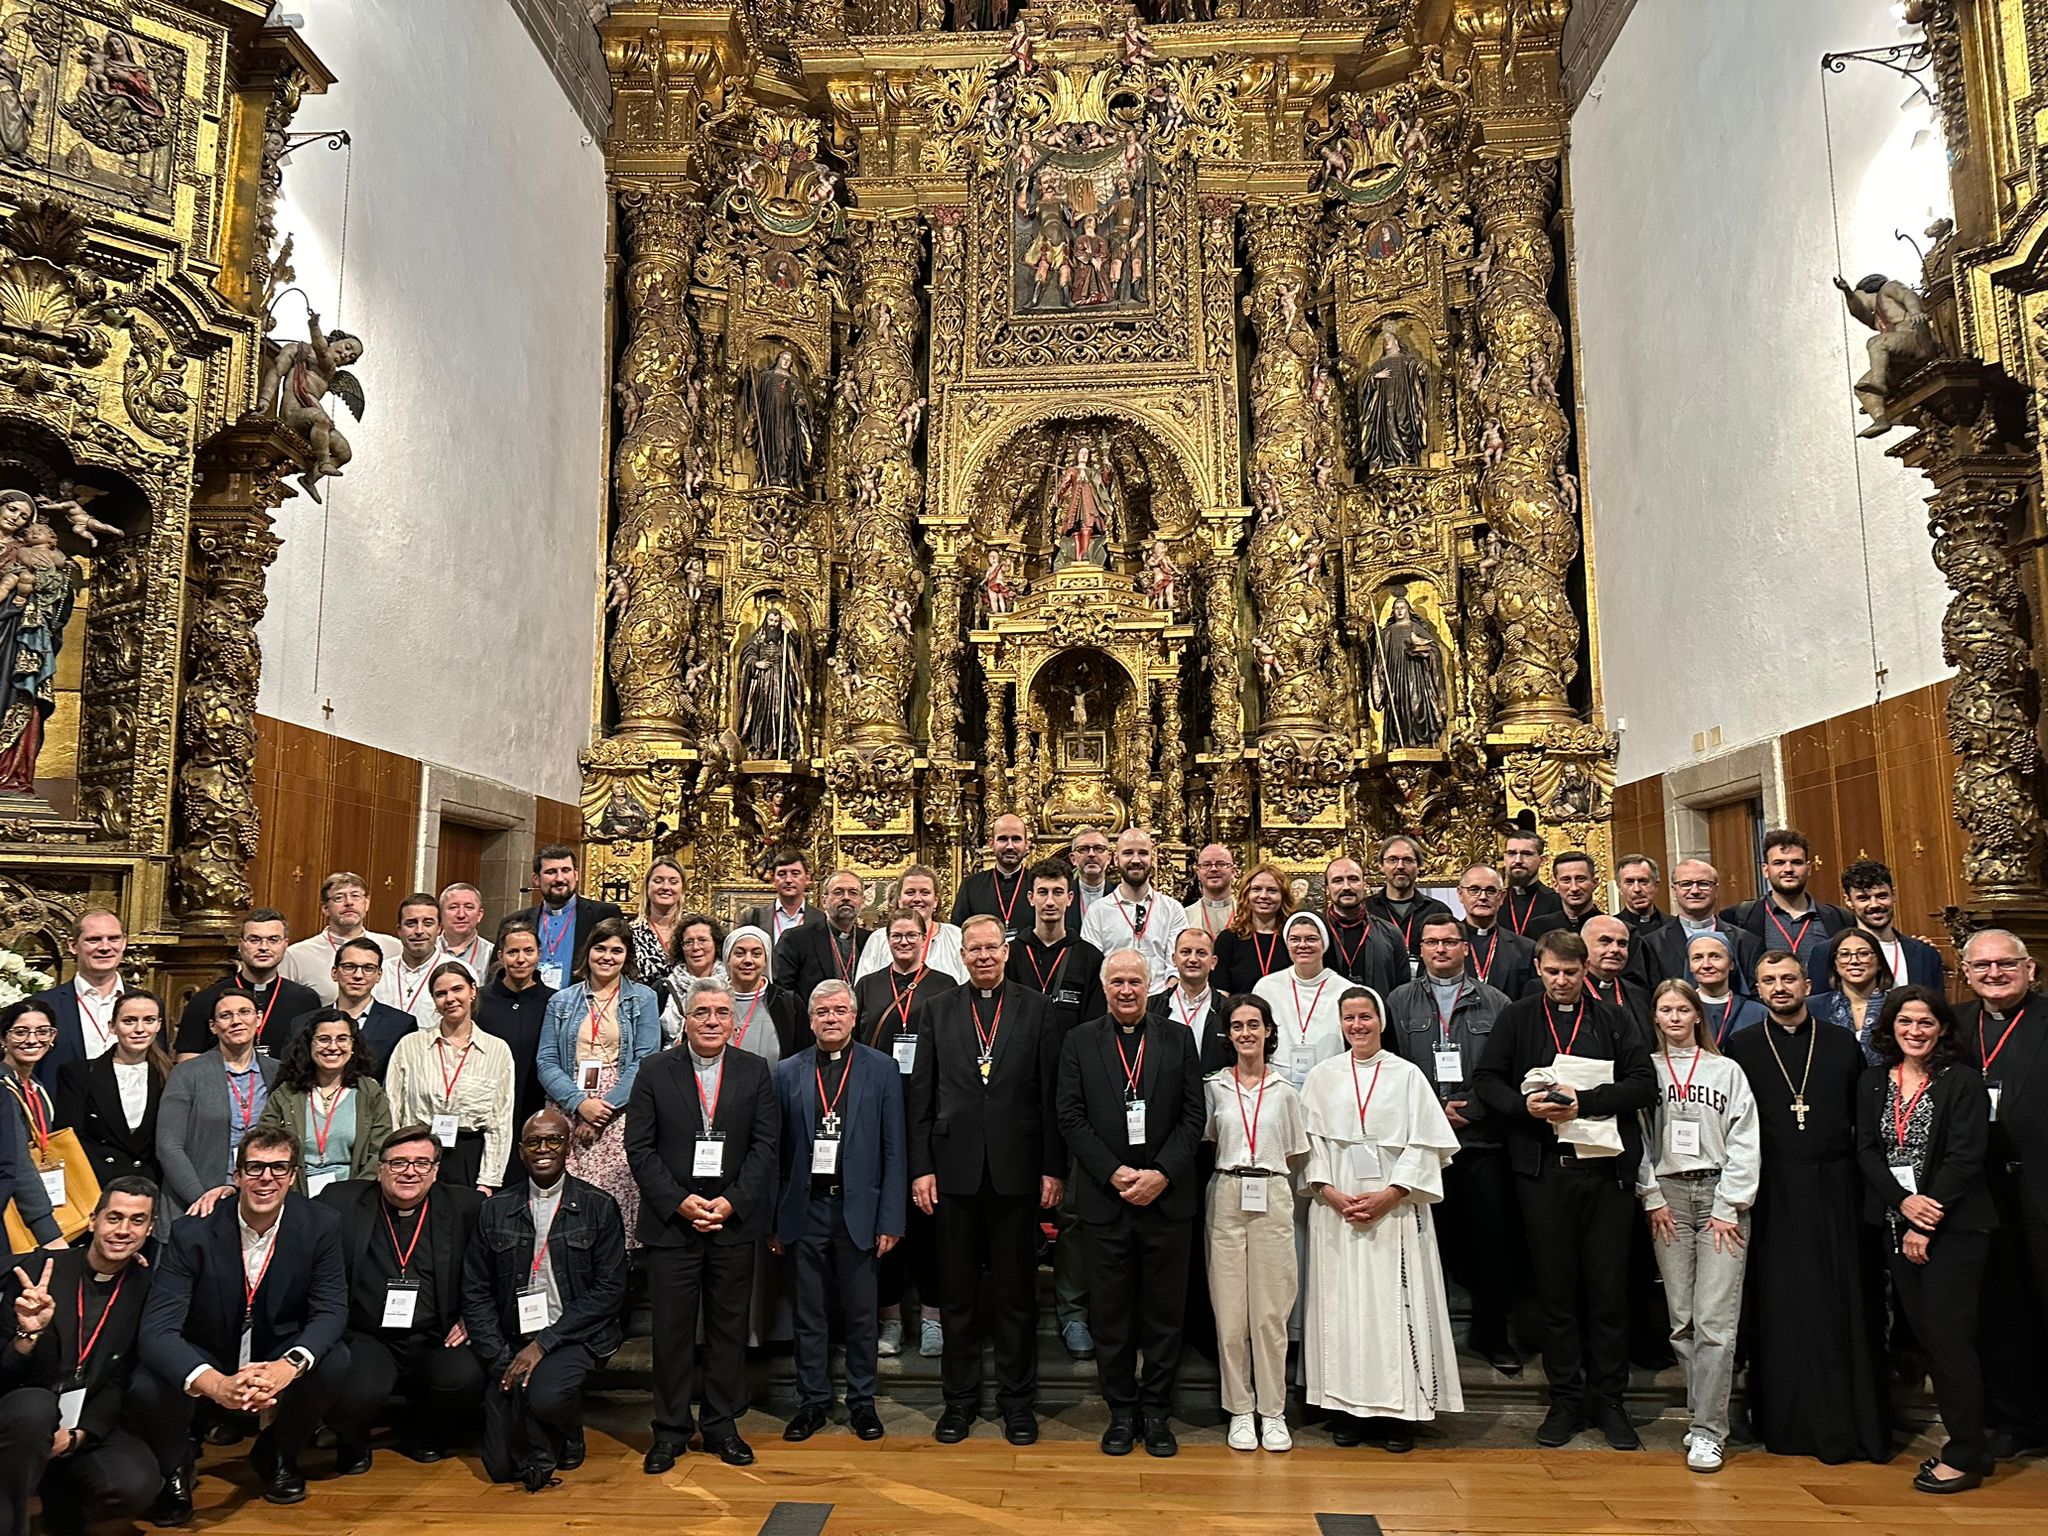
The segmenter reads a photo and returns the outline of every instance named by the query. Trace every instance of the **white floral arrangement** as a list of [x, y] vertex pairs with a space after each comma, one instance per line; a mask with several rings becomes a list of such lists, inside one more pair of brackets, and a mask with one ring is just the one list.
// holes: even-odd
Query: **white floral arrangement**
[[27, 997], [50, 988], [56, 984], [56, 978], [31, 966], [21, 954], [9, 949], [0, 948], [0, 1007], [9, 1006]]

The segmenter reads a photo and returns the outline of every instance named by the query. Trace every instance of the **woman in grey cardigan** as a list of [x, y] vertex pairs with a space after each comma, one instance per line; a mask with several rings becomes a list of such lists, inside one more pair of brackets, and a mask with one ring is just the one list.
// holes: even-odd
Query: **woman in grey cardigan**
[[231, 988], [217, 998], [211, 1023], [217, 1046], [176, 1066], [167, 1082], [158, 1115], [157, 1148], [167, 1206], [172, 1214], [207, 1214], [218, 1199], [232, 1196], [231, 1169], [236, 1147], [258, 1120], [278, 1071], [277, 1063], [254, 1048], [260, 1017], [249, 993]]

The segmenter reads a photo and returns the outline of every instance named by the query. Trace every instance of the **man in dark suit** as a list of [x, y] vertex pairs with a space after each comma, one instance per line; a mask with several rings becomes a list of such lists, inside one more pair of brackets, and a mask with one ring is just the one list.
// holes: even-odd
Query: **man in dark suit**
[[648, 1475], [666, 1473], [687, 1450], [696, 1409], [695, 1341], [701, 1319], [704, 1361], [701, 1424], [704, 1447], [729, 1465], [751, 1465], [755, 1455], [736, 1430], [747, 1405], [745, 1355], [757, 1244], [773, 1230], [779, 1119], [770, 1071], [762, 1057], [727, 1047], [734, 1027], [733, 994], [722, 985], [703, 981], [692, 990], [683, 1015], [684, 1047], [642, 1060], [627, 1105], [625, 1147], [642, 1198], [637, 1229], [647, 1251], [654, 1340], [654, 1439], [642, 1463]]
[[974, 914], [995, 916], [1003, 924], [1006, 938], [1014, 942], [1023, 930], [1031, 926], [1034, 917], [1027, 907], [1029, 877], [1024, 866], [1030, 849], [1030, 835], [1022, 817], [1005, 813], [991, 822], [989, 851], [994, 861], [993, 867], [971, 873], [961, 883], [949, 918], [957, 927]]
[[1886, 865], [1875, 859], [1858, 859], [1845, 868], [1839, 880], [1857, 925], [1872, 936], [1896, 983], [1926, 986], [1947, 995], [1946, 965], [1936, 947], [1920, 939], [1897, 932], [1894, 924], [1896, 899], [1894, 875]]
[[581, 876], [573, 849], [557, 844], [543, 847], [534, 855], [533, 870], [541, 901], [511, 915], [534, 924], [540, 943], [541, 956], [538, 973], [543, 984], [558, 990], [567, 986], [592, 929], [606, 918], [624, 918], [620, 908], [611, 902], [583, 899], [577, 894]]
[[281, 976], [280, 968], [289, 939], [288, 925], [281, 912], [263, 907], [244, 914], [240, 921], [236, 967], [228, 975], [195, 993], [180, 1016], [174, 1047], [179, 1062], [211, 1049], [215, 1002], [226, 992], [241, 992], [253, 1000], [258, 1016], [256, 1046], [274, 1060], [281, 1056], [296, 1020], [323, 1005], [312, 989]]
[[[385, 959], [381, 945], [366, 936], [343, 940], [336, 946], [332, 976], [336, 991], [336, 1006], [352, 1018], [374, 1062], [376, 1075], [381, 1083], [398, 1044], [421, 1027], [416, 1015], [376, 999], [372, 993], [382, 978]], [[303, 1026], [303, 1019], [294, 1021], [292, 1032]]]
[[808, 999], [813, 1044], [777, 1065], [773, 1077], [780, 1114], [780, 1192], [772, 1248], [795, 1256], [795, 1365], [800, 1408], [784, 1430], [785, 1441], [804, 1441], [825, 1425], [832, 1398], [829, 1370], [830, 1314], [835, 1308], [844, 1321], [848, 1417], [853, 1432], [862, 1440], [880, 1439], [884, 1430], [874, 1404], [877, 1387], [877, 1261], [903, 1238], [907, 1215], [907, 1181], [901, 1076], [890, 1057], [852, 1041], [857, 1016], [850, 986], [836, 979], [821, 983]]
[[850, 986], [854, 983], [859, 956], [872, 931], [857, 924], [865, 893], [859, 876], [841, 869], [829, 876], [823, 888], [823, 921], [807, 923], [787, 933], [773, 947], [773, 980], [805, 1005], [814, 989], [825, 980], [839, 980]]
[[1499, 921], [1506, 888], [1501, 874], [1489, 865], [1471, 865], [1461, 873], [1458, 890], [1460, 900], [1465, 908], [1466, 968], [1470, 975], [1512, 999], [1526, 994], [1534, 985], [1534, 942], [1505, 928]]
[[775, 901], [753, 905], [742, 909], [736, 927], [754, 926], [769, 935], [771, 952], [787, 936], [814, 922], [822, 921], [824, 914], [806, 899], [811, 880], [807, 857], [798, 848], [784, 847], [773, 853], [770, 878], [776, 897]]
[[1811, 869], [1810, 845], [1803, 833], [1786, 827], [1766, 831], [1763, 838], [1763, 872], [1767, 889], [1763, 898], [1738, 904], [1721, 915], [1734, 927], [1745, 929], [1759, 940], [1764, 950], [1781, 948], [1796, 955], [1813, 975], [1817, 966], [1823, 967], [1831, 936], [1854, 923], [1853, 917], [1840, 907], [1814, 899], [1807, 888]]
[[1035, 1276], [1039, 1213], [1058, 1205], [1067, 1156], [1054, 1119], [1059, 1037], [1040, 995], [1003, 979], [1008, 949], [1000, 919], [971, 917], [961, 933], [968, 983], [932, 1004], [920, 1033], [907, 1103], [912, 1197], [919, 1209], [936, 1217], [943, 1329], [942, 1382], [945, 1405], [934, 1432], [942, 1444], [966, 1439], [979, 1407], [984, 1340], [994, 1342], [998, 1403], [1011, 1444], [1031, 1444], [1037, 1437]]
[[349, 1369], [343, 1336], [349, 1308], [338, 1217], [292, 1190], [300, 1158], [290, 1133], [258, 1126], [237, 1147], [233, 1201], [222, 1200], [209, 1215], [178, 1220], [158, 1262], [143, 1324], [141, 1389], [148, 1388], [148, 1423], [166, 1482], [152, 1519], [162, 1527], [191, 1520], [195, 1413], [202, 1401], [230, 1415], [276, 1410], [251, 1447], [250, 1460], [266, 1502], [291, 1505], [307, 1497], [296, 1459], [331, 1406]]
[[90, 1522], [130, 1519], [148, 1508], [162, 1484], [155, 1454], [122, 1420], [152, 1273], [137, 1260], [152, 1230], [157, 1190], [147, 1178], [112, 1179], [101, 1191], [86, 1244], [52, 1253], [32, 1252], [15, 1265], [0, 1302], [10, 1307], [15, 1333], [10, 1347], [0, 1350], [0, 1529], [26, 1533], [28, 1497], [40, 1483], [44, 1530], [51, 1536], [79, 1536]]
[[1979, 1329], [1989, 1441], [1994, 1457], [2007, 1459], [2048, 1449], [2048, 996], [2036, 988], [2036, 966], [2021, 940], [2009, 931], [1988, 929], [1972, 933], [1962, 950], [1962, 970], [1975, 1000], [1960, 1010], [1961, 1036], [1967, 1057], [1980, 1067], [1992, 1098], [1987, 1180], [1999, 1218], [1984, 1279]]
[[[1201, 1186], [1194, 1174], [1206, 1113], [1201, 1067], [1187, 1029], [1147, 1014], [1150, 962], [1140, 952], [1119, 950], [1104, 960], [1103, 985], [1109, 1013], [1069, 1034], [1060, 1057], [1058, 1120], [1076, 1162], [1076, 1211], [1086, 1229], [1090, 1269], [1090, 1321], [1110, 1423], [1100, 1443], [1106, 1454], [1127, 1455], [1141, 1432], [1148, 1454], [1164, 1458], [1177, 1452], [1169, 1417], [1182, 1346], [1192, 1226], [1200, 1209]], [[1145, 1359], [1142, 1386], [1137, 1372], [1140, 1351]]]
[[470, 1347], [461, 1314], [463, 1263], [482, 1199], [468, 1186], [436, 1183], [441, 1146], [425, 1124], [398, 1128], [383, 1140], [375, 1179], [337, 1181], [316, 1198], [340, 1218], [342, 1251], [349, 1285], [348, 1371], [327, 1420], [337, 1436], [337, 1470], [342, 1476], [367, 1472], [371, 1465], [370, 1433], [377, 1416], [402, 1383], [409, 1413], [400, 1426], [399, 1449], [410, 1459], [428, 1464], [443, 1459], [450, 1429], [468, 1417], [484, 1387], [483, 1367]]
[[1760, 939], [1747, 929], [1735, 927], [1718, 914], [1719, 875], [1714, 866], [1704, 860], [1687, 859], [1674, 867], [1672, 886], [1676, 917], [1652, 935], [1647, 949], [1650, 986], [1665, 979], [1687, 979], [1687, 952], [1693, 938], [1702, 931], [1718, 932], [1727, 940], [1734, 962], [1729, 984], [1736, 993], [1753, 997], [1755, 967], [1765, 947]]
[[1504, 837], [1502, 868], [1507, 884], [1501, 918], [1509, 931], [1533, 942], [1541, 933], [1565, 926], [1559, 893], [1540, 879], [1542, 857], [1548, 844], [1540, 834], [1524, 828], [1511, 828]]
[[[1204, 1074], [1227, 1069], [1236, 1058], [1228, 1034], [1225, 1000], [1210, 984], [1216, 965], [1214, 938], [1197, 926], [1184, 930], [1176, 940], [1174, 955], [1176, 984], [1149, 1001], [1147, 1012], [1154, 1018], [1174, 1021], [1188, 1033]], [[1097, 1001], [1102, 1001], [1098, 980]]]
[[123, 923], [114, 912], [94, 906], [82, 912], [75, 922], [70, 946], [76, 969], [72, 981], [36, 994], [33, 1001], [45, 1009], [55, 1023], [56, 1041], [34, 1070], [38, 1081], [54, 1093], [63, 1065], [94, 1058], [112, 1049], [112, 1013], [125, 986], [120, 970], [127, 942]]

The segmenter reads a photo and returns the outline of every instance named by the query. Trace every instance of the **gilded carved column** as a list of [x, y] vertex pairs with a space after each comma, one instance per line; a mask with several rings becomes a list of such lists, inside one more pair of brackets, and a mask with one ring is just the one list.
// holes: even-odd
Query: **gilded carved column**
[[931, 608], [928, 626], [929, 672], [927, 756], [935, 763], [956, 763], [960, 754], [959, 674], [964, 576], [959, 562], [966, 533], [963, 519], [927, 520], [932, 550]]
[[685, 561], [702, 528], [697, 448], [700, 426], [692, 377], [698, 344], [686, 304], [692, 264], [703, 225], [703, 199], [695, 187], [622, 187], [617, 199], [627, 258], [623, 307], [626, 336], [614, 386], [623, 424], [612, 471], [618, 513], [611, 541], [609, 590], [623, 596], [608, 643], [607, 660], [618, 712], [615, 736], [676, 739], [697, 734], [710, 667], [695, 664], [702, 657], [701, 620], [689, 595]]
[[290, 494], [283, 477], [305, 469], [275, 423], [253, 420], [221, 432], [205, 446], [196, 464], [200, 483], [191, 514], [188, 610], [178, 722], [173, 900], [189, 932], [228, 931], [255, 899], [246, 868], [259, 849], [260, 820], [251, 785], [257, 751], [256, 701], [261, 665], [256, 629], [267, 607], [264, 576], [281, 545], [270, 514]]
[[1211, 524], [1212, 551], [1203, 564], [1203, 630], [1210, 681], [1211, 736], [1217, 761], [1211, 776], [1211, 833], [1220, 840], [1231, 843], [1243, 838], [1251, 820], [1250, 788], [1243, 761], [1243, 676], [1240, 660], [1238, 522], [1234, 518], [1226, 524]]
[[1503, 644], [1493, 682], [1498, 724], [1505, 726], [1566, 722], [1576, 718], [1568, 697], [1582, 631], [1567, 590], [1567, 575], [1581, 552], [1580, 532], [1557, 479], [1569, 439], [1569, 422], [1560, 404], [1555, 383], [1564, 353], [1563, 329], [1547, 300], [1555, 261], [1547, 222], [1557, 188], [1558, 165], [1552, 160], [1501, 159], [1473, 178], [1474, 203], [1492, 258], [1477, 310], [1480, 341], [1488, 361], [1478, 392], [1483, 419], [1499, 433], [1500, 449], [1480, 480], [1479, 497], [1488, 525], [1501, 541], [1494, 620]]
[[1159, 765], [1162, 784], [1160, 802], [1156, 809], [1156, 831], [1163, 842], [1179, 842], [1186, 832], [1185, 799], [1185, 768], [1187, 753], [1182, 720], [1181, 679], [1178, 674], [1157, 680], [1161, 719]]

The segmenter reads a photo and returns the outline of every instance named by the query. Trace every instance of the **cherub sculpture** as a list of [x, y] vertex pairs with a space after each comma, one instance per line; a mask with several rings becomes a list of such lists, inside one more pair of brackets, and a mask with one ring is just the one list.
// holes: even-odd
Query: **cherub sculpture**
[[1146, 596], [1153, 608], [1170, 613], [1175, 609], [1179, 572], [1171, 558], [1166, 540], [1155, 538], [1148, 547], [1144, 568]]
[[1121, 51], [1121, 61], [1124, 68], [1130, 69], [1158, 61], [1159, 55], [1144, 30], [1138, 17], [1134, 14], [1127, 17], [1124, 30], [1119, 40]]
[[1888, 401], [1901, 382], [1939, 354], [1940, 348], [1921, 294], [1905, 283], [1873, 273], [1851, 287], [1839, 274], [1833, 280], [1853, 317], [1875, 333], [1866, 343], [1868, 367], [1853, 389], [1870, 422], [1858, 435], [1876, 438], [1899, 424], [1890, 417]]
[[615, 617], [622, 617], [631, 597], [631, 586], [626, 569], [615, 564], [607, 570], [606, 609]]
[[1480, 445], [1483, 462], [1488, 470], [1497, 469], [1505, 459], [1504, 439], [1498, 421], [1487, 421], [1482, 430]]
[[105, 493], [89, 487], [80, 487], [67, 478], [59, 482], [54, 496], [37, 496], [36, 505], [45, 518], [63, 517], [75, 535], [92, 548], [97, 548], [100, 536], [118, 538], [122, 536], [122, 529], [95, 517], [87, 511], [85, 504]]
[[313, 463], [300, 477], [300, 484], [315, 503], [323, 501], [317, 486], [321, 478], [339, 477], [352, 456], [350, 445], [323, 404], [330, 393], [347, 404], [355, 420], [361, 421], [366, 402], [359, 382], [348, 368], [364, 354], [360, 339], [344, 331], [323, 332], [318, 313], [308, 312], [308, 340], [280, 344], [264, 375], [258, 398], [283, 426], [305, 437], [313, 449]]
[[1019, 15], [1012, 23], [1006, 61], [1020, 75], [1028, 75], [1035, 72], [1034, 41], [1029, 31], [1026, 18]]
[[988, 553], [982, 589], [987, 612], [991, 617], [1006, 615], [1014, 610], [1016, 593], [1005, 564], [1001, 550], [991, 548]]

